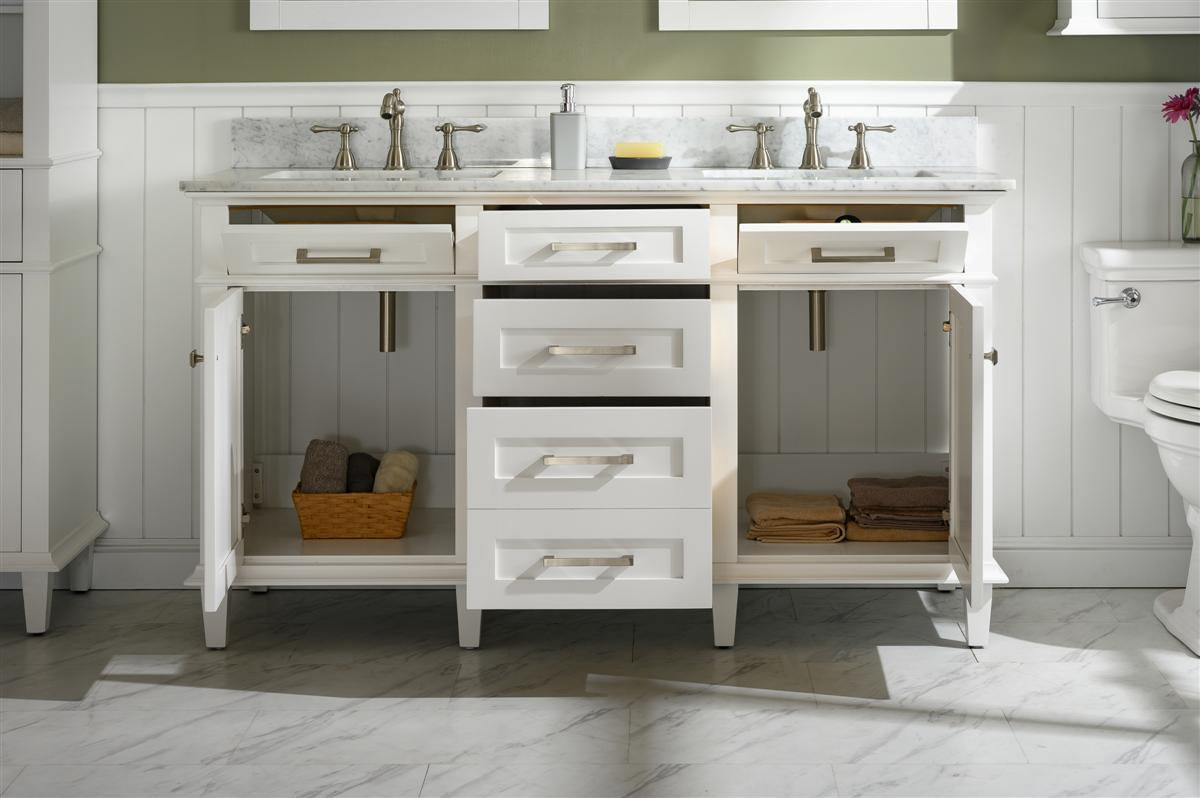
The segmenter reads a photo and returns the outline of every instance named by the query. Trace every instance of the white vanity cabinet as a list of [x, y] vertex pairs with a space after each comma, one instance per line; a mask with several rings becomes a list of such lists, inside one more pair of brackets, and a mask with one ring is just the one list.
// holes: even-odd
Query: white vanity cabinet
[[[201, 227], [201, 305], [203, 562], [193, 581], [202, 585], [208, 645], [224, 646], [230, 588], [284, 586], [454, 586], [458, 592], [460, 644], [477, 647], [485, 609], [712, 608], [716, 645], [734, 644], [738, 590], [741, 585], [962, 585], [970, 646], [986, 644], [992, 585], [1007, 581], [992, 555], [992, 371], [1000, 359], [991, 342], [991, 191], [833, 194], [636, 195], [634, 201], [532, 194], [482, 198], [467, 191], [443, 197], [196, 197]], [[454, 420], [445, 451], [424, 453], [418, 494], [427, 504], [401, 541], [302, 541], [288, 500], [307, 437], [293, 430], [282, 454], [262, 448], [289, 402], [270, 391], [271, 352], [304, 351], [321, 337], [272, 343], [270, 297], [342, 291], [342, 357], [369, 364], [371, 309], [380, 290], [435, 302], [451, 318], [413, 323], [404, 346], [417, 346], [431, 323], [442, 368], [439, 418]], [[939, 543], [765, 544], [746, 538], [745, 497], [756, 489], [844, 493], [848, 476], [949, 475], [949, 540]], [[320, 219], [351, 209], [362, 217], [382, 216], [312, 271], [292, 262], [296, 251], [325, 236]], [[831, 419], [854, 431], [856, 411], [864, 428], [889, 417], [902, 428], [906, 411], [922, 413], [920, 439], [839, 438]], [[796, 355], [809, 321], [796, 315], [815, 291], [825, 298], [828, 352]], [[883, 369], [907, 375], [890, 394], [870, 385], [871, 398], [830, 382], [830, 374]], [[812, 430], [828, 424], [820, 443], [794, 442], [795, 432], [756, 432], [764, 401]], [[244, 272], [246, 240], [269, 241], [271, 269]], [[755, 340], [765, 305], [778, 306], [775, 342]], [[289, 207], [289, 225], [263, 225], [253, 206]], [[394, 444], [337, 429], [350, 446], [379, 451]], [[880, 327], [869, 348], [855, 343], [853, 330]], [[393, 258], [364, 264], [362, 254], [385, 249], [392, 240]], [[352, 385], [339, 387], [342, 403], [362, 404]], [[424, 256], [452, 240], [450, 259]], [[327, 380], [346, 383], [348, 370], [338, 367]], [[381, 377], [389, 386], [421, 383]]]

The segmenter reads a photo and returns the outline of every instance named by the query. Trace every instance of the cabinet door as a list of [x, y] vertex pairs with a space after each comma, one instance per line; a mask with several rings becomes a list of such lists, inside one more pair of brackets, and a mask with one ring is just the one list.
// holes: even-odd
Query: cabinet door
[[203, 455], [204, 461], [202, 510], [203, 522], [203, 609], [208, 613], [217, 611], [236, 575], [241, 555], [241, 524], [243, 496], [242, 386], [243, 372], [241, 341], [243, 294], [242, 289], [214, 292], [204, 303], [203, 320]]
[[951, 286], [949, 291], [951, 364], [950, 369], [950, 559], [969, 600], [985, 584], [985, 572], [992, 557], [992, 365], [983, 358], [991, 346], [989, 290]]
[[20, 274], [0, 275], [0, 552], [14, 552], [21, 550], [21, 424], [22, 352], [22, 287]]

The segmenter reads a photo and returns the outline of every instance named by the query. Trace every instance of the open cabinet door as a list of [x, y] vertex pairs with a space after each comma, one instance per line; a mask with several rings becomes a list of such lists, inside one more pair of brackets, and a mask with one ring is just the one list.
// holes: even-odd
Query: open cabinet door
[[986, 578], [992, 556], [992, 366], [984, 356], [991, 351], [990, 290], [949, 286], [950, 338], [950, 526], [949, 555], [955, 572], [964, 590], [967, 608], [968, 646], [985, 646], [990, 620], [991, 584]]
[[223, 648], [227, 592], [235, 577], [241, 556], [241, 521], [243, 497], [242, 385], [243, 375], [241, 336], [243, 292], [240, 288], [215, 292], [205, 300], [203, 315], [203, 493], [202, 507], [203, 605], [209, 648]]

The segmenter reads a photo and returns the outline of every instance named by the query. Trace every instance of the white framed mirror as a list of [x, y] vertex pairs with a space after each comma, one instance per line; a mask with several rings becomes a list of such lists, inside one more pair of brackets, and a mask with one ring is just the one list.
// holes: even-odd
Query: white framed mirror
[[659, 0], [659, 29], [664, 31], [769, 30], [951, 30], [957, 28], [957, 0]]
[[545, 30], [549, 28], [549, 0], [250, 0], [250, 30]]

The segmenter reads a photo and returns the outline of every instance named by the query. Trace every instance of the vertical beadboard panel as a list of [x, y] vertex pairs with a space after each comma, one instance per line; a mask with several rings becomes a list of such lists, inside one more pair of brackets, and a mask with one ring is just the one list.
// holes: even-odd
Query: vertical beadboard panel
[[946, 290], [924, 292], [925, 312], [924, 330], [925, 364], [925, 451], [931, 453], [949, 453], [949, 337], [942, 327], [943, 322], [949, 319], [948, 294]]
[[925, 291], [880, 291], [878, 295], [876, 363], [876, 417], [877, 423], [876, 450], [880, 452], [925, 452], [926, 390], [938, 390], [938, 386], [928, 383], [925, 365]]
[[1002, 358], [994, 371], [994, 426], [1000, 433], [995, 435], [994, 460], [994, 528], [996, 537], [1024, 535], [1023, 490], [1023, 459], [1024, 375], [1023, 341], [1025, 330], [1023, 300], [1025, 154], [1025, 108], [1017, 106], [979, 108], [978, 151], [980, 168], [1016, 178], [1018, 188], [999, 199], [994, 207], [993, 266], [997, 279], [993, 292], [996, 310], [993, 341]]
[[98, 167], [98, 193], [103, 199], [98, 208], [98, 239], [101, 246], [98, 275], [98, 419], [98, 499], [100, 512], [109, 524], [108, 537], [137, 538], [143, 537], [143, 308], [145, 192], [145, 111], [141, 109], [100, 109], [98, 134], [106, 149]]
[[291, 302], [291, 347], [290, 388], [291, 406], [290, 452], [296, 454], [304, 453], [309, 441], [315, 438], [338, 439], [338, 419], [339, 296], [335, 293], [295, 293]]
[[254, 397], [255, 411], [252, 422], [252, 452], [263, 455], [292, 454], [290, 434], [291, 342], [291, 293], [257, 292], [249, 295], [254, 314], [249, 347], [253, 364], [247, 391]]
[[436, 415], [436, 431], [435, 452], [443, 454], [454, 454], [454, 319], [454, 293], [444, 292], [435, 295], [435, 394], [434, 407]]
[[877, 308], [877, 294], [872, 291], [829, 292], [827, 299], [827, 314], [829, 357], [829, 452], [871, 452], [876, 450], [876, 378], [875, 367]]
[[387, 441], [387, 397], [388, 387], [387, 354], [379, 351], [378, 294], [374, 292], [347, 292], [339, 295], [339, 351], [337, 372], [338, 402], [338, 439], [352, 451], [385, 449]]
[[779, 452], [780, 363], [778, 350], [779, 336], [779, 292], [742, 291], [739, 296], [738, 329], [739, 385], [739, 445], [742, 452], [770, 453]]
[[825, 452], [828, 447], [827, 426], [828, 404], [828, 352], [810, 352], [809, 347], [809, 291], [785, 291], [778, 294], [779, 319], [778, 324], [779, 436], [780, 452]]
[[1072, 366], [1071, 343], [1072, 268], [1070, 217], [1072, 176], [1072, 109], [1060, 107], [1026, 108], [1025, 147], [1023, 318], [1024, 391], [1023, 404], [1023, 493], [1025, 533], [1037, 536], [1067, 536], [1071, 530], [1071, 404]]
[[[1121, 238], [1125, 240], [1164, 240], [1168, 234], [1168, 195], [1169, 183], [1163, 167], [1167, 163], [1169, 134], [1156, 106], [1122, 108]], [[1121, 515], [1119, 532], [1123, 536], [1161, 536], [1169, 526], [1169, 485], [1155, 445], [1143, 430], [1121, 425], [1119, 434], [1121, 455], [1120, 488]]]
[[387, 355], [388, 393], [388, 448], [434, 452], [437, 447], [438, 400], [434, 338], [436, 331], [436, 295], [429, 292], [399, 292], [397, 296], [397, 331], [396, 352]]
[[193, 108], [154, 108], [146, 111], [145, 182], [144, 359], [144, 536], [156, 538], [191, 537], [192, 504], [192, 374], [185, 357], [193, 345], [192, 202], [179, 191], [178, 181], [193, 176]]
[[242, 109], [238, 107], [195, 108], [195, 172], [199, 175], [211, 174], [232, 167], [232, 159], [231, 120], [242, 117]]
[[1121, 217], [1121, 108], [1111, 106], [1074, 108], [1072, 236], [1072, 299], [1070, 303], [1072, 355], [1071, 486], [1073, 536], [1118, 536], [1120, 525], [1120, 439], [1118, 427], [1093, 404], [1090, 394], [1091, 312], [1088, 275], [1078, 255], [1080, 245], [1089, 241], [1119, 238]]

